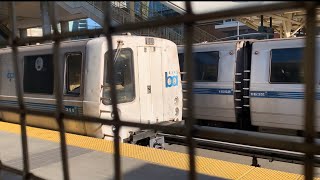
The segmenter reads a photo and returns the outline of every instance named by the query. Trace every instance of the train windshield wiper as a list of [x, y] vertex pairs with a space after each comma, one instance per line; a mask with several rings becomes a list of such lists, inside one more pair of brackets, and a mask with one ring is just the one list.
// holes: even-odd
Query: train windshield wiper
[[121, 48], [124, 43], [122, 42], [124, 41], [118, 41], [117, 49], [114, 57], [114, 64], [115, 64], [120, 54], [122, 48]]

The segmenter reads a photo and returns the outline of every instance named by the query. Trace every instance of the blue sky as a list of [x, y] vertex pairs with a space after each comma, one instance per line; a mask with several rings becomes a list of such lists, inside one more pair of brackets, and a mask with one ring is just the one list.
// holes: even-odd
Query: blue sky
[[92, 29], [101, 28], [101, 26], [97, 23], [91, 19], [89, 18], [87, 18], [88, 28], [88, 29]]

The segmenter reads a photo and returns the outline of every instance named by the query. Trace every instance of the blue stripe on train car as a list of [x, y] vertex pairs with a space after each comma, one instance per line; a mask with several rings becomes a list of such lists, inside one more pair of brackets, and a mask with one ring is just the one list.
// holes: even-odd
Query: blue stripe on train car
[[[250, 91], [250, 97], [259, 98], [277, 98], [294, 99], [304, 99], [304, 92], [293, 92], [275, 91]], [[320, 93], [316, 93], [315, 99], [320, 100]]]
[[[54, 104], [35, 103], [31, 102], [25, 102], [25, 104], [26, 108], [32, 110], [36, 110], [50, 112], [54, 112], [56, 109], [56, 105]], [[65, 112], [70, 114], [77, 115], [83, 115], [83, 109], [82, 107], [74, 106], [65, 106]], [[0, 105], [3, 106], [16, 108], [20, 107], [18, 105], [18, 102], [16, 101], [0, 100]]]
[[223, 95], [233, 95], [233, 89], [229, 89], [223, 88], [225, 89], [219, 88], [193, 88], [193, 93], [196, 94], [208, 94]]

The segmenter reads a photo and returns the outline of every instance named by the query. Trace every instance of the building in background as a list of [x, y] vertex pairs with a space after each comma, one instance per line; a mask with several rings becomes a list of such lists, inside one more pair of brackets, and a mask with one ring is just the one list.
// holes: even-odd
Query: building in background
[[[76, 32], [85, 29], [97, 29], [102, 27], [100, 25], [89, 18], [85, 19], [83, 19], [71, 21], [69, 21], [69, 32]], [[37, 37], [42, 36], [42, 27], [34, 27], [36, 28], [31, 28], [27, 29], [27, 36], [33, 37]], [[58, 29], [61, 33], [61, 27], [59, 23], [58, 25]], [[75, 37], [74, 39], [85, 38], [83, 37]]]
[[[119, 8], [124, 9], [128, 12], [130, 12], [132, 7], [134, 8], [134, 16], [143, 20], [148, 20], [159, 16], [164, 17], [172, 17], [179, 16], [181, 12], [177, 12], [175, 9], [171, 8], [159, 1], [112, 1], [112, 5]], [[225, 20], [213, 21], [209, 21], [199, 24], [198, 22], [197, 26], [207, 33], [213, 35], [219, 39], [237, 35], [239, 30], [239, 34], [246, 34], [255, 33], [258, 32], [241, 23], [239, 23], [233, 19], [223, 19]], [[88, 18], [86, 19], [75, 20], [69, 22], [69, 31], [75, 32], [84, 29], [94, 29], [101, 28], [101, 26], [92, 20]], [[28, 31], [28, 36], [42, 36], [42, 28], [29, 28]], [[183, 34], [183, 25], [179, 28], [174, 28], [175, 31], [180, 34]], [[75, 37], [71, 39], [88, 38], [84, 36], [82, 37]]]
[[77, 20], [69, 22], [69, 27], [70, 27], [70, 25], [71, 23], [71, 27], [72, 28], [68, 28], [73, 32], [79, 31], [81, 30], [88, 29], [88, 26], [87, 19], [79, 19], [81, 20]]
[[224, 33], [225, 33], [226, 37], [237, 36], [238, 34], [238, 28], [239, 30], [239, 35], [249, 34], [256, 33], [257, 33], [257, 31], [251, 28], [240, 22], [233, 19], [226, 19], [224, 20], [216, 21], [214, 22], [214, 26], [213, 28], [218, 30]]
[[[88, 29], [88, 23], [87, 19], [79, 19], [81, 20], [70, 21], [69, 24], [69, 31], [74, 32], [80, 31], [83, 30]], [[72, 37], [73, 40], [78, 39], [88, 38], [86, 37], [88, 36], [75, 36], [77, 37]], [[71, 25], [71, 29], [70, 27]]]
[[[224, 20], [214, 21], [203, 23], [201, 23], [197, 24], [198, 27], [210, 34], [219, 38], [224, 38], [237, 35], [239, 30], [239, 35], [244, 34], [257, 33], [257, 31], [241, 23], [237, 24], [239, 22], [233, 19], [226, 19]], [[148, 19], [158, 16], [171, 17], [178, 16], [181, 14], [180, 13], [173, 9], [167, 6], [159, 1], [135, 1], [135, 6], [134, 4], [136, 14], [145, 18]], [[176, 31], [182, 32], [183, 30], [181, 29], [179, 30]], [[127, 7], [129, 7], [129, 5], [127, 2]]]

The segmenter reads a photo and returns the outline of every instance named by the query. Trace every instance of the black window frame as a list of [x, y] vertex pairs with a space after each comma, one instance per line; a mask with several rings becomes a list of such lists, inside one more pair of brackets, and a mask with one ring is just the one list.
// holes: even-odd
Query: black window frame
[[[64, 95], [67, 96], [74, 96], [78, 97], [81, 96], [83, 87], [83, 72], [82, 74], [83, 68], [83, 53], [80, 51], [77, 51], [73, 52], [66, 52], [64, 56], [65, 62], [65, 91]], [[69, 75], [68, 56], [74, 54], [81, 55], [81, 60], [80, 77], [80, 87], [79, 93], [74, 92], [70, 91], [69, 87]]]
[[[178, 53], [178, 57], [179, 63], [180, 72], [184, 72], [184, 53], [182, 52], [183, 53]], [[183, 79], [184, 75], [185, 74], [181, 74], [181, 79]], [[181, 58], [182, 56], [182, 60]]]
[[[197, 76], [196, 78], [197, 73], [196, 69], [194, 69], [194, 82], [218, 82], [219, 80], [219, 71], [220, 55], [220, 51], [197, 51], [192, 53], [194, 62], [194, 68], [198, 68], [197, 67], [197, 61], [195, 57], [196, 54], [199, 53], [216, 53], [218, 58], [217, 59], [217, 64], [216, 62], [217, 66], [216, 64], [217, 70], [216, 79], [215, 81], [209, 80], [197, 80]], [[184, 66], [185, 62], [184, 61], [184, 52], [180, 52], [182, 53], [178, 53], [179, 63], [180, 71], [184, 72], [185, 67]], [[181, 56], [183, 59], [182, 61], [180, 58]], [[181, 66], [181, 62], [183, 63]], [[183, 75], [181, 78], [183, 79]], [[182, 66], [182, 71], [181, 69]]]
[[[47, 53], [49, 54], [35, 54], [27, 55], [23, 56], [23, 92], [26, 94], [31, 94], [48, 95], [53, 95], [54, 93], [55, 88], [54, 81], [55, 76], [54, 73], [54, 58], [52, 53]], [[51, 89], [47, 91], [48, 92], [38, 92], [42, 90], [39, 89], [44, 89], [39, 87], [35, 88], [38, 89], [38, 90], [36, 91], [29, 91], [29, 88], [31, 87], [26, 87], [26, 84], [30, 82], [28, 82], [27, 83], [26, 78], [29, 78], [29, 74], [31, 73], [26, 71], [27, 65], [26, 67], [26, 62], [27, 58], [34, 57], [44, 57], [42, 56], [47, 56], [51, 58], [48, 60], [52, 61], [48, 63], [51, 67], [52, 68], [48, 70], [51, 72], [51, 77], [49, 77], [51, 82]], [[40, 76], [38, 77], [42, 77], [44, 76]], [[38, 58], [34, 59], [37, 60], [37, 59]], [[34, 80], [35, 79], [31, 80], [34, 81]], [[50, 84], [49, 82], [48, 84]], [[44, 85], [43, 87], [45, 87]], [[27, 73], [27, 76], [26, 74]]]
[[304, 47], [292, 47], [288, 48], [280, 48], [272, 49], [270, 50], [269, 67], [269, 76], [268, 81], [269, 79], [269, 84], [303, 84], [304, 82], [304, 76], [300, 77], [299, 81], [292, 82], [286, 81], [288, 82], [282, 81], [273, 81], [272, 78], [272, 63], [273, 56], [272, 51], [275, 50], [280, 50], [295, 49], [300, 51], [301, 52], [301, 56], [300, 60], [296, 61], [300, 64], [298, 66], [300, 69], [300, 71], [296, 73], [301, 73], [301, 70], [303, 74], [304, 74], [302, 66], [303, 61], [303, 57]]

